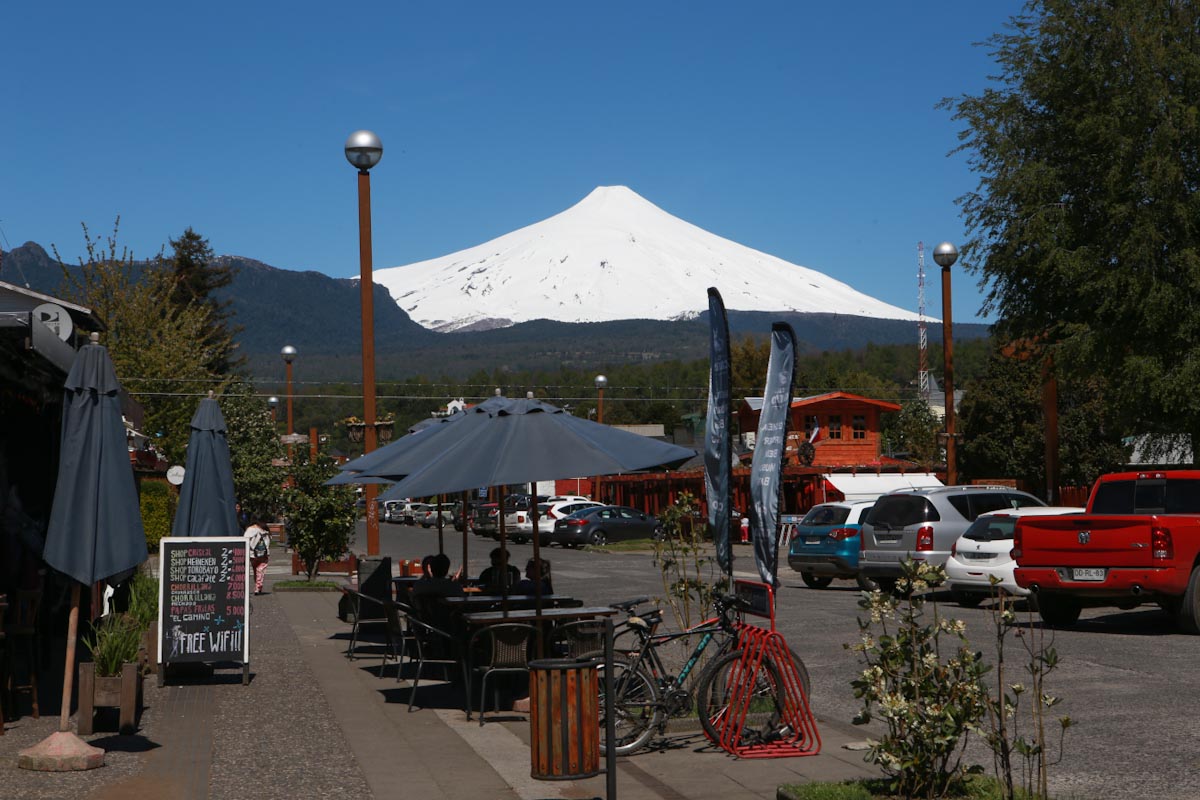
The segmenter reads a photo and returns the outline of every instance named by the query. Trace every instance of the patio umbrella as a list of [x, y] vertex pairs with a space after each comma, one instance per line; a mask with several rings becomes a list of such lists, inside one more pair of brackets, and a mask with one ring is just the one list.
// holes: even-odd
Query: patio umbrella
[[[411, 435], [416, 442], [392, 461], [382, 460], [355, 475], [360, 480], [383, 478], [397, 482], [384, 496], [397, 497], [420, 497], [464, 491], [478, 487], [502, 486], [586, 475], [605, 475], [679, 464], [695, 456], [695, 451], [576, 417], [562, 409], [532, 398], [515, 399], [496, 396], [464, 412], [461, 420]], [[541, 575], [538, 536], [533, 535], [538, 610], [541, 606]], [[502, 498], [499, 523], [502, 547], [505, 541]]]
[[87, 769], [103, 765], [103, 750], [89, 746], [68, 731], [81, 584], [90, 586], [98, 581], [128, 574], [147, 558], [146, 543], [121, 414], [118, 382], [107, 350], [98, 344], [98, 334], [91, 334], [91, 343], [79, 349], [65, 383], [59, 470], [43, 555], [46, 564], [72, 579], [71, 602], [60, 726], [58, 731], [39, 744], [20, 753], [19, 766], [35, 769]]
[[171, 533], [174, 537], [195, 536], [237, 536], [240, 532], [236, 511], [236, 502], [226, 425], [219, 404], [209, 391], [209, 397], [201, 401], [191, 421], [191, 431], [187, 448], [186, 469]]

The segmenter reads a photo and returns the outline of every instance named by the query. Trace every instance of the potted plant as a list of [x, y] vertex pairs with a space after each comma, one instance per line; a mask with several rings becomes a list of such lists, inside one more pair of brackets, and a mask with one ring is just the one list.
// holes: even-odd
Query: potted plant
[[78, 667], [79, 703], [78, 731], [82, 736], [93, 732], [93, 713], [96, 707], [115, 707], [119, 709], [120, 729], [121, 734], [132, 733], [136, 730], [136, 716], [142, 701], [142, 675], [137, 659], [143, 633], [135, 618], [127, 614], [111, 613], [92, 625], [92, 636], [84, 636], [83, 641], [91, 653], [92, 661], [80, 663]]
[[129, 614], [136, 622], [142, 633], [137, 659], [145, 675], [153, 669], [156, 662], [158, 639], [158, 599], [159, 587], [157, 581], [148, 573], [139, 571], [130, 579], [129, 592]]

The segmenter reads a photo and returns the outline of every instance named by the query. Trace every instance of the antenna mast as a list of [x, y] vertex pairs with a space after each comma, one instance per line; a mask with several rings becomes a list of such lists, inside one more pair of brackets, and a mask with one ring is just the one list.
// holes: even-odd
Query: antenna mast
[[918, 242], [918, 329], [919, 359], [918, 380], [919, 396], [928, 403], [930, 396], [930, 384], [928, 366], [926, 315], [924, 252], [923, 242]]

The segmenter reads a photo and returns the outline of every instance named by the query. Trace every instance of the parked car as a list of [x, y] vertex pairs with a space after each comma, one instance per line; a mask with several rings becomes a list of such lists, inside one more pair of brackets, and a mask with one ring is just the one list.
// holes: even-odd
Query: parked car
[[472, 531], [477, 535], [492, 538], [498, 529], [498, 503], [492, 502], [488, 503], [481, 503], [474, 506], [471, 515], [471, 521]]
[[[1054, 516], [1084, 513], [1085, 509], [1077, 507], [1030, 507], [984, 513], [979, 516], [957, 540], [946, 563], [948, 584], [956, 601], [964, 607], [975, 607], [998, 590], [1017, 596], [1030, 596], [1030, 590], [1019, 586], [1015, 579], [1016, 562], [1011, 555], [1014, 531], [1018, 519], [1034, 516]], [[993, 577], [999, 581], [992, 585]]]
[[630, 507], [608, 505], [581, 509], [563, 518], [556, 519], [550, 539], [551, 543], [572, 547], [584, 544], [600, 546], [612, 541], [626, 539], [649, 538], [656, 536], [661, 527], [658, 521], [654, 516]]
[[944, 566], [957, 539], [978, 516], [989, 511], [1008, 510], [1030, 506], [1046, 506], [1041, 500], [1030, 494], [1005, 486], [968, 485], [900, 489], [879, 497], [862, 525], [862, 549], [860, 553], [860, 571], [886, 591], [894, 590], [897, 579], [902, 576], [901, 564], [907, 559], [922, 560], [935, 566]]
[[432, 509], [432, 505], [427, 503], [419, 502], [412, 502], [407, 503], [402, 513], [402, 520], [403, 524], [412, 525], [417, 525], [421, 523], [426, 513]]
[[538, 514], [552, 524], [559, 519], [586, 508], [598, 507], [604, 504], [588, 500], [575, 500], [571, 501], [549, 501], [538, 506]]
[[810, 588], [821, 589], [828, 587], [834, 579], [856, 579], [861, 589], [870, 591], [876, 588], [874, 581], [862, 575], [859, 568], [862, 523], [875, 504], [875, 500], [823, 503], [812, 507], [792, 532], [788, 553], [788, 565], [799, 572], [804, 583]]
[[592, 498], [584, 496], [562, 495], [550, 496], [552, 497], [545, 498], [543, 502], [554, 504], [554, 503], [571, 502], [590, 502]]
[[381, 521], [392, 523], [397, 523], [402, 522], [403, 516], [403, 510], [407, 505], [406, 501], [393, 500], [393, 501], [383, 501], [380, 516]]
[[443, 527], [452, 525], [452, 505], [448, 504], [443, 504], [439, 506], [430, 505], [421, 519], [420, 523], [423, 528], [429, 528], [437, 526], [437, 519], [439, 514], [441, 515]]

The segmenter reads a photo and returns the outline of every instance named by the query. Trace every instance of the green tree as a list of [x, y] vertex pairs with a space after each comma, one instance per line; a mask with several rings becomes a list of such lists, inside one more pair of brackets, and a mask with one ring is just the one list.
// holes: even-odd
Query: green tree
[[1002, 338], [1035, 340], [1051, 352], [1063, 375], [1106, 375], [1108, 404], [1119, 412], [1128, 431], [1187, 432], [1200, 443], [1200, 351], [1200, 198], [1200, 118], [1196, 100], [1200, 79], [1200, 6], [1168, 0], [1033, 0], [1005, 31], [988, 40], [999, 69], [995, 85], [978, 94], [943, 101], [966, 127], [959, 136], [980, 184], [959, 200], [971, 235], [963, 251], [965, 264], [989, 285], [984, 310], [999, 314]]
[[193, 304], [207, 306], [210, 312], [204, 333], [204, 340], [208, 353], [207, 368], [215, 374], [228, 374], [245, 361], [236, 354], [235, 334], [242, 329], [231, 324], [229, 310], [230, 300], [218, 300], [215, 293], [231, 284], [234, 276], [232, 269], [217, 260], [207, 240], [189, 226], [179, 238], [168, 240], [173, 252], [168, 262], [175, 279], [170, 301], [177, 307], [185, 308]]
[[288, 543], [303, 563], [309, 580], [315, 578], [320, 561], [341, 558], [347, 550], [357, 517], [354, 490], [349, 486], [324, 486], [325, 481], [337, 474], [336, 466], [330, 458], [320, 454], [315, 461], [310, 459], [307, 448], [297, 448], [291, 465], [292, 485], [285, 491], [284, 500], [288, 525]]
[[938, 433], [943, 427], [942, 422], [923, 399], [909, 399], [903, 403], [899, 412], [884, 419], [883, 434], [888, 446], [888, 450], [907, 454], [907, 458], [921, 465], [928, 470], [932, 470], [934, 465], [942, 461], [942, 449], [938, 441]]
[[159, 258], [150, 262], [136, 263], [131, 252], [117, 245], [119, 217], [112, 233], [105, 241], [93, 237], [83, 225], [87, 258], [80, 258], [78, 269], [70, 269], [63, 264], [65, 298], [90, 308], [106, 327], [103, 342], [107, 347], [122, 385], [144, 409], [143, 431], [155, 438], [155, 445], [173, 461], [182, 462], [190, 431], [189, 423], [199, 399], [209, 389], [222, 389], [222, 382], [206, 368], [207, 351], [203, 335], [210, 321], [211, 309], [203, 305], [176, 306], [170, 302], [175, 280]]
[[271, 413], [264, 399], [255, 395], [253, 388], [245, 382], [236, 381], [220, 399], [223, 415], [226, 421], [235, 491], [243, 510], [255, 518], [265, 517], [275, 519], [282, 517], [284, 494], [285, 469], [276, 463], [285, 455]]

